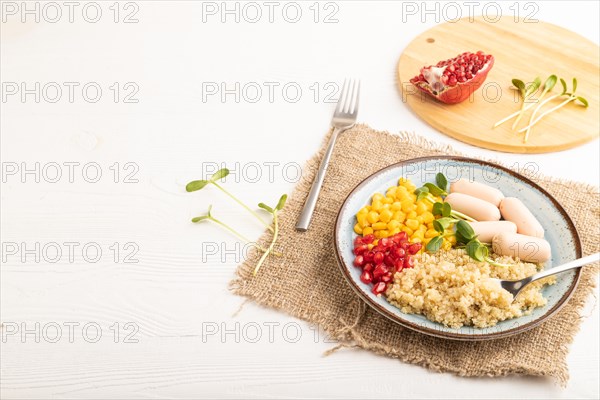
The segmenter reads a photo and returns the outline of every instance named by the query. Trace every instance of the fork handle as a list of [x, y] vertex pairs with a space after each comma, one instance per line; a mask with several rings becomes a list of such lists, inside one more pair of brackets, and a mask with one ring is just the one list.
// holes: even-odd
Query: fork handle
[[343, 130], [339, 128], [334, 128], [334, 129], [324, 156], [321, 162], [316, 176], [313, 182], [304, 206], [300, 214], [295, 228], [300, 231], [307, 231], [311, 221], [321, 189], [335, 144], [338, 134]]
[[530, 281], [528, 283], [541, 279], [548, 276], [560, 273], [565, 271], [583, 266], [590, 263], [596, 262], [600, 260], [600, 253], [594, 253], [596, 254], [589, 255], [585, 257], [568, 262], [557, 267], [547, 269], [530, 277]]

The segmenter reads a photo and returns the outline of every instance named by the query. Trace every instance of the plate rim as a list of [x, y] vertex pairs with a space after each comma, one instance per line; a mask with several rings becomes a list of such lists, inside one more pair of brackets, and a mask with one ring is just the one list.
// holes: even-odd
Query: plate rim
[[582, 247], [580, 238], [574, 223], [562, 205], [547, 191], [529, 178], [504, 166], [491, 162], [468, 157], [456, 156], [431, 156], [419, 157], [401, 161], [382, 168], [365, 178], [348, 193], [338, 211], [335, 222], [333, 235], [334, 239], [334, 250], [338, 266], [346, 280], [363, 301], [376, 311], [396, 323], [406, 328], [435, 337], [460, 341], [480, 341], [504, 338], [533, 329], [554, 315], [564, 307], [572, 296], [579, 283], [581, 275], [581, 268], [575, 269], [575, 276], [572, 284], [555, 305], [539, 318], [520, 326], [503, 331], [478, 335], [447, 332], [431, 329], [411, 322], [401, 318], [396, 314], [389, 311], [374, 301], [362, 291], [350, 274], [348, 266], [344, 262], [341, 256], [341, 250], [338, 245], [338, 240], [342, 222], [340, 217], [350, 198], [365, 185], [387, 171], [411, 163], [435, 160], [446, 160], [480, 164], [497, 168], [524, 182], [540, 192], [549, 199], [565, 220], [574, 239], [576, 258], [582, 258]]

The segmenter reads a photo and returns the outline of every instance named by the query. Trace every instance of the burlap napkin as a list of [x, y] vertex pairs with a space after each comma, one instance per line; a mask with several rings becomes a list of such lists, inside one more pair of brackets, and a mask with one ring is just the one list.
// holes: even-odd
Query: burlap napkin
[[[259, 254], [251, 254], [245, 262], [237, 268], [237, 276], [230, 285], [234, 293], [247, 297], [262, 305], [281, 310], [289, 314], [320, 326], [343, 346], [356, 346], [438, 371], [451, 372], [464, 376], [493, 376], [516, 374], [551, 376], [564, 385], [569, 380], [566, 359], [569, 344], [578, 330], [582, 317], [580, 313], [594, 286], [598, 265], [584, 268], [578, 288], [566, 306], [555, 316], [537, 328], [508, 338], [481, 342], [461, 342], [436, 338], [412, 331], [395, 324], [368, 307], [353, 291], [343, 277], [334, 259], [333, 244], [333, 230], [335, 218], [347, 194], [367, 176], [388, 165], [406, 159], [431, 155], [459, 154], [448, 147], [442, 147], [415, 135], [407, 134], [394, 135], [374, 130], [365, 125], [358, 125], [339, 137], [318, 203], [310, 230], [304, 233], [297, 232], [294, 227], [326, 145], [327, 137], [321, 149], [307, 164], [303, 178], [294, 191], [281, 215], [281, 234], [278, 247], [283, 253], [283, 257], [269, 257], [256, 278], [251, 275]], [[574, 221], [582, 241], [584, 255], [599, 251], [600, 196], [596, 187], [538, 176], [532, 177], [560, 202]], [[270, 240], [270, 234], [266, 234], [259, 240], [263, 245]]]

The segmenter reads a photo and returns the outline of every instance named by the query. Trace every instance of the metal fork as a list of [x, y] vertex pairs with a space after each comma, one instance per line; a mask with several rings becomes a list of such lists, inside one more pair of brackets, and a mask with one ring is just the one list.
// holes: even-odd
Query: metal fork
[[554, 267], [525, 278], [523, 279], [514, 281], [491, 278], [494, 281], [499, 283], [503, 289], [507, 291], [513, 295], [513, 300], [516, 298], [520, 291], [524, 289], [529, 284], [534, 281], [575, 268], [578, 268], [590, 263], [596, 262], [600, 260], [600, 253], [596, 253], [585, 257], [571, 261], [560, 266]]
[[326, 173], [329, 163], [338, 135], [342, 132], [354, 126], [357, 117], [360, 91], [360, 81], [345, 80], [332, 120], [332, 126], [334, 129], [325, 154], [320, 164], [318, 171], [296, 225], [296, 229], [300, 231], [307, 231], [311, 221], [312, 217]]

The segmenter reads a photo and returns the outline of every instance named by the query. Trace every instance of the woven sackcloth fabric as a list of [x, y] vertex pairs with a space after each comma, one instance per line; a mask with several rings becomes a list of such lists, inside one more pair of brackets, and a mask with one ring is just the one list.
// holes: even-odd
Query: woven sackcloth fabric
[[[336, 263], [333, 248], [333, 229], [337, 213], [349, 192], [367, 176], [390, 164], [417, 157], [440, 155], [461, 155], [447, 146], [441, 146], [409, 133], [393, 134], [377, 131], [365, 125], [357, 125], [339, 136], [310, 229], [303, 233], [295, 230], [295, 224], [328, 141], [326, 137], [319, 152], [307, 162], [301, 179], [280, 215], [280, 236], [277, 246], [283, 256], [270, 256], [255, 277], [252, 272], [259, 256], [255, 251], [238, 268], [236, 277], [231, 283], [231, 291], [261, 305], [275, 309], [320, 326], [341, 345], [359, 347], [409, 363], [416, 364], [441, 372], [450, 372], [463, 376], [496, 376], [514, 374], [548, 376], [565, 385], [569, 378], [566, 360], [568, 348], [580, 326], [584, 305], [594, 288], [598, 265], [584, 267], [578, 287], [566, 306], [553, 317], [534, 329], [503, 339], [475, 342], [462, 342], [432, 337], [406, 329], [385, 318], [369, 307], [358, 297], [346, 281]], [[584, 184], [545, 177], [537, 173], [533, 179], [559, 201], [574, 221], [582, 241], [584, 255], [599, 251], [600, 196], [597, 188]], [[272, 236], [266, 231], [258, 242], [267, 246]]]

